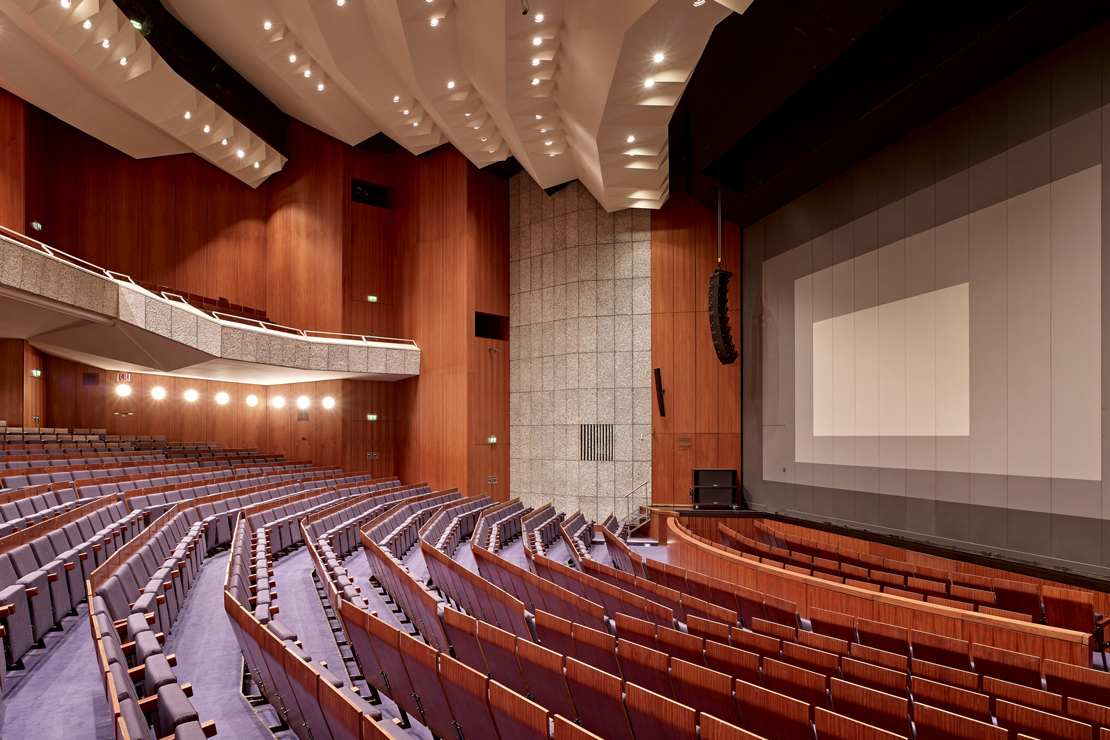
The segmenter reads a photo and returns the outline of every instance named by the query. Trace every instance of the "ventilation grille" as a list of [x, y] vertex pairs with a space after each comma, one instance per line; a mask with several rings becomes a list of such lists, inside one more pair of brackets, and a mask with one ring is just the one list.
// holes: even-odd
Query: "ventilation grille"
[[582, 424], [580, 428], [580, 460], [589, 461], [613, 461], [613, 424]]

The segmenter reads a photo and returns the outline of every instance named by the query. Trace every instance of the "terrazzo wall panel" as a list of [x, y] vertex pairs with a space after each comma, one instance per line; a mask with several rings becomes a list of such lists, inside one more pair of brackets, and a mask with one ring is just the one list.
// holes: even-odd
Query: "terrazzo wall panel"
[[[651, 250], [650, 211], [635, 208], [608, 214], [576, 180], [549, 197], [524, 171], [510, 182], [510, 494], [537, 508], [549, 501], [568, 514], [580, 508], [587, 518], [602, 519], [617, 507], [618, 516], [625, 516], [629, 505], [637, 506], [651, 501]], [[612, 425], [612, 444], [606, 459], [584, 459], [580, 438], [582, 424]], [[629, 500], [624, 495], [646, 482]]]

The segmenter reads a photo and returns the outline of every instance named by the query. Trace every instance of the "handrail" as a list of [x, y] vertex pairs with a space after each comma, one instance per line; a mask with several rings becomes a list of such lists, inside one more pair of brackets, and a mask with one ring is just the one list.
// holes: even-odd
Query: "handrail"
[[150, 295], [172, 303], [176, 303], [209, 317], [221, 323], [241, 323], [267, 332], [290, 333], [306, 339], [325, 339], [330, 337], [341, 341], [382, 342], [398, 343], [418, 346], [414, 340], [370, 335], [352, 334], [297, 329], [268, 321], [263, 321], [196, 307], [180, 294], [170, 291], [154, 292], [142, 287], [137, 281], [127, 274], [105, 268], [51, 246], [0, 224], [0, 233], [19, 245], [32, 249], [56, 260], [69, 263], [73, 266], [117, 283], [125, 283]]
[[[652, 479], [648, 478], [640, 484], [635, 487], [630, 491], [622, 496], [618, 496], [615, 492], [614, 495], [613, 516], [618, 518], [618, 521], [621, 518], [618, 513], [618, 502], [621, 501], [627, 502], [629, 498], [637, 491], [650, 483]], [[626, 515], [631, 517], [631, 510], [629, 510]]]

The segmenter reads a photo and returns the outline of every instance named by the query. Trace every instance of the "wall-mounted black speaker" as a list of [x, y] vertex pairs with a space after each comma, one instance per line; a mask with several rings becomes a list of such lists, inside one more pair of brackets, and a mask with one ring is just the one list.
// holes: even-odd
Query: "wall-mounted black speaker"
[[665, 410], [664, 391], [661, 380], [661, 368], [654, 368], [654, 374], [655, 386], [660, 417], [665, 417], [666, 415]]
[[726, 365], [731, 364], [739, 357], [734, 345], [729, 324], [728, 311], [728, 286], [732, 273], [719, 268], [714, 271], [710, 279], [709, 294], [708, 298], [711, 333], [716, 352], [721, 363]]

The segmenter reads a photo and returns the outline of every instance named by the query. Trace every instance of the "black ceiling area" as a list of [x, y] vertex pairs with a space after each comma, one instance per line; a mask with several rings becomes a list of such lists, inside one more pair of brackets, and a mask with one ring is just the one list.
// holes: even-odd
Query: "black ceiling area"
[[741, 225], [751, 224], [1110, 17], [1110, 2], [1080, 0], [756, 0], [744, 15], [732, 15], [717, 26], [670, 124], [672, 189], [687, 190], [696, 200], [716, 209], [717, 188], [721, 189], [725, 217]]

